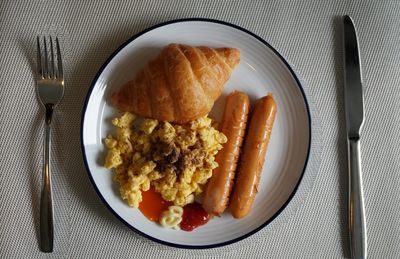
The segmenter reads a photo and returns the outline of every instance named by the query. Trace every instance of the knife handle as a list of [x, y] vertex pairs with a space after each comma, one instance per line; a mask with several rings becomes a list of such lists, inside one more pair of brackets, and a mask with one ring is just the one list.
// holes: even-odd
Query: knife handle
[[348, 157], [349, 169], [349, 229], [351, 257], [358, 259], [367, 259], [367, 240], [364, 207], [364, 200], [362, 179], [360, 149], [359, 139], [348, 139], [348, 151], [349, 159]]

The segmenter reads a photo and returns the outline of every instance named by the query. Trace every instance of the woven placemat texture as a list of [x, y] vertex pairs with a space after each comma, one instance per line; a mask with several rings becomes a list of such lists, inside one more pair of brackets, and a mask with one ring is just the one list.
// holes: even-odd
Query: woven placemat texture
[[[400, 1], [240, 1], [151, 0], [123, 1], [66, 1], [48, 0], [14, 1], [8, 0], [0, 3], [0, 190], [0, 258], [275, 258], [340, 258], [349, 256], [346, 214], [347, 210], [347, 167], [343, 91], [343, 54], [340, 15], [349, 14], [353, 17], [358, 30], [365, 90], [365, 110], [366, 116], [361, 145], [368, 231], [368, 251], [371, 258], [400, 258], [400, 252], [400, 172], [400, 90]], [[173, 19], [191, 17], [213, 18], [236, 24], [257, 34], [277, 49], [293, 66], [305, 83], [307, 95], [312, 99], [314, 112], [319, 122], [320, 144], [315, 154], [321, 159], [314, 159], [305, 177], [305, 183], [288, 209], [271, 224], [256, 234], [236, 244], [208, 250], [189, 250], [167, 247], [148, 240], [136, 234], [116, 219], [102, 203], [91, 185], [84, 166], [80, 145], [80, 129], [81, 111], [86, 94], [97, 71], [110, 54], [121, 44], [133, 35], [150, 26]], [[62, 44], [67, 88], [64, 99], [56, 112], [53, 136], [52, 162], [55, 215], [55, 251], [51, 254], [40, 253], [38, 246], [39, 201], [44, 125], [44, 113], [35, 95], [34, 71], [36, 54], [35, 37], [46, 34], [59, 35]]]

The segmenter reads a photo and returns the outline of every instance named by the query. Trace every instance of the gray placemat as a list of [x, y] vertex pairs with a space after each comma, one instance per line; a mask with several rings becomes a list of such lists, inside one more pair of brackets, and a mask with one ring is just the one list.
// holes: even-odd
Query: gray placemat
[[[366, 118], [362, 141], [362, 153], [369, 243], [368, 251], [371, 258], [399, 258], [400, 165], [398, 161], [400, 150], [398, 143], [400, 132], [399, 82], [400, 54], [400, 1], [203, 1], [154, 1], [39, 1], [1, 1], [0, 6], [0, 134], [0, 222], [1, 226], [0, 251], [1, 258], [29, 258], [44, 257], [67, 258], [152, 258], [156, 257], [177, 258], [340, 258], [349, 255], [346, 217], [347, 205], [347, 167], [343, 97], [343, 77], [340, 15], [351, 14], [358, 29], [364, 77]], [[152, 25], [172, 19], [189, 17], [202, 17], [218, 19], [237, 24], [261, 36], [285, 56], [305, 83], [307, 96], [312, 100], [313, 111], [318, 119], [319, 145], [301, 188], [288, 208], [274, 222], [258, 233], [236, 244], [209, 250], [186, 250], [162, 246], [139, 236], [117, 220], [101, 202], [90, 183], [85, 170], [80, 149], [80, 114], [86, 93], [97, 71], [109, 55], [123, 42], [136, 33]], [[55, 251], [51, 254], [40, 254], [38, 247], [38, 211], [40, 186], [43, 133], [43, 112], [35, 96], [33, 72], [35, 65], [35, 36], [49, 33], [59, 35], [63, 46], [67, 90], [64, 99], [57, 111], [54, 125], [52, 161], [55, 214]]]

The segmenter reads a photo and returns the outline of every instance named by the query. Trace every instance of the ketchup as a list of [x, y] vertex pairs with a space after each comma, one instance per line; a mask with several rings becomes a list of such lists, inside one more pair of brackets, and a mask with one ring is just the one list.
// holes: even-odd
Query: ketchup
[[139, 209], [143, 214], [145, 216], [150, 220], [153, 221], [158, 222], [161, 214], [168, 209], [168, 207], [173, 204], [172, 203], [164, 200], [161, 195], [160, 193], [156, 192], [154, 188], [152, 186], [148, 191], [142, 192], [142, 200], [140, 204], [139, 205]]
[[195, 202], [196, 203], [189, 204], [184, 207], [184, 209], [181, 223], [180, 224], [180, 228], [185, 231], [191, 231], [196, 228], [207, 223], [209, 221], [210, 217], [208, 213], [204, 210], [200, 204]]

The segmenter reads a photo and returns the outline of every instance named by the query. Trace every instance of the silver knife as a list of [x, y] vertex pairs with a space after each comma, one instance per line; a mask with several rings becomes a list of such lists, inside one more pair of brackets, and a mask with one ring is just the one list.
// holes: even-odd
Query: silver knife
[[344, 41], [344, 73], [345, 95], [346, 125], [347, 131], [348, 153], [349, 185], [349, 226], [350, 248], [352, 258], [367, 258], [367, 239], [362, 178], [360, 150], [360, 144], [359, 142], [364, 119], [363, 92], [360, 63], [358, 43], [356, 31], [351, 17], [347, 15], [343, 17]]

